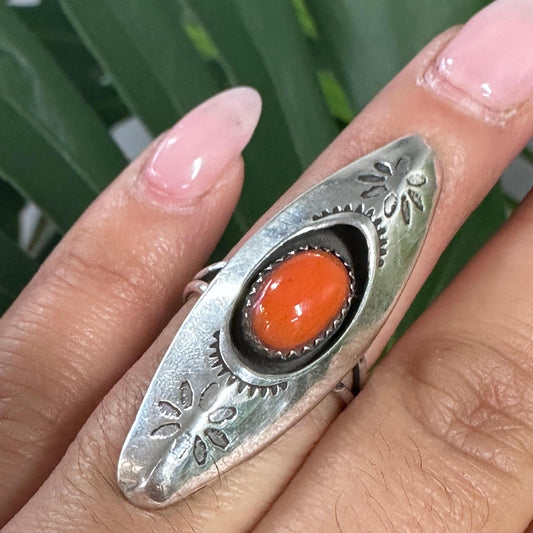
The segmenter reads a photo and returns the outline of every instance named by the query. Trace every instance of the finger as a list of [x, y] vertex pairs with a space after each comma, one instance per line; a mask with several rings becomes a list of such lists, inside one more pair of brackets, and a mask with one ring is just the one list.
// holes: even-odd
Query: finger
[[[29, 530], [45, 519], [45, 510], [69, 524], [76, 522], [85, 527], [96, 513], [103, 524], [110, 526], [116, 520], [140, 530], [156, 527], [165, 528], [170, 522], [175, 529], [203, 531], [236, 531], [249, 529], [267, 510], [271, 502], [281, 491], [337, 410], [328, 400], [258, 457], [238, 467], [210, 488], [169, 509], [154, 513], [137, 510], [124, 502], [116, 486], [115, 471], [119, 450], [157, 361], [179, 322], [178, 318], [165, 335], [111, 393], [89, 421], [57, 470], [13, 523], [13, 527]], [[438, 208], [415, 270], [384, 330], [369, 351], [370, 358], [375, 358], [442, 250], [460, 224], [494, 183], [502, 170], [528, 140], [533, 126], [533, 109], [527, 103], [503, 124], [495, 126], [486, 121], [491, 117], [462, 107], [419, 83], [442, 48], [457, 32], [451, 31], [440, 37], [420, 54], [368, 107], [327, 150], [277, 206], [287, 201], [303, 190], [362, 154], [399, 137], [415, 132], [424, 135], [440, 161], [442, 190]], [[65, 489], [66, 478], [77, 487], [75, 495]], [[110, 413], [115, 417], [112, 424], [105, 422]]]
[[[530, 244], [533, 227], [533, 195], [531, 193], [501, 232], [476, 256], [447, 290], [407, 333], [375, 372], [364, 390], [334, 423], [284, 494], [264, 520], [257, 531], [284, 531], [282, 523], [296, 532], [312, 526], [321, 531], [353, 530], [370, 531], [500, 531], [521, 533], [533, 519], [531, 496], [533, 488], [533, 350], [533, 304], [530, 293], [523, 289], [533, 284], [533, 250]], [[319, 506], [322, 512], [319, 521], [312, 511]]]
[[0, 323], [0, 362], [2, 385], [0, 455], [0, 522], [8, 517], [39, 485], [55, 465], [85, 419], [109, 388], [146, 349], [179, 305], [184, 285], [207, 259], [232, 213], [240, 191], [243, 174], [241, 151], [249, 140], [259, 117], [260, 97], [250, 88], [237, 88], [218, 95], [194, 110], [134, 162], [97, 200], [73, 227]]

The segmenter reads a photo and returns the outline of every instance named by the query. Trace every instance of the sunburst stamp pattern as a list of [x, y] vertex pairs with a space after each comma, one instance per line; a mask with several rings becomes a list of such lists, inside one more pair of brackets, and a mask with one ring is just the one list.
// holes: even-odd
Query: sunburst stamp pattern
[[275, 396], [279, 393], [286, 390], [288, 386], [287, 382], [282, 380], [269, 386], [259, 386], [246, 382], [238, 376], [232, 372], [222, 357], [220, 349], [220, 332], [216, 332], [213, 336], [213, 341], [210, 347], [209, 358], [210, 366], [217, 371], [217, 377], [221, 378], [226, 385], [236, 384], [238, 394], [246, 394], [250, 399], [256, 395], [263, 397], [270, 395]]

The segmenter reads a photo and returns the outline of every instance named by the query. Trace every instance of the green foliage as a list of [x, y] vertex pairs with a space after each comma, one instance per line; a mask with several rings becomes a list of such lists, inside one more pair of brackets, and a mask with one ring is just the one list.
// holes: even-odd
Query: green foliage
[[172, 125], [176, 118], [221, 88], [220, 76], [216, 76], [213, 66], [199, 55], [181, 23], [182, 10], [176, 2], [148, 2], [125, 0], [99, 0], [95, 3], [84, 0], [61, 0], [61, 5], [69, 19], [91, 52], [108, 75], [113, 85], [130, 111], [138, 116], [153, 134], [158, 134]]
[[[221, 256], [284, 191], [366, 103], [432, 37], [450, 25], [463, 22], [484, 4], [484, 0], [403, 0], [157, 0], [43, 0], [37, 7], [15, 8], [0, 4], [0, 312], [7, 307], [37, 268], [44, 255], [96, 195], [118, 172], [126, 162], [109, 134], [109, 127], [127, 116], [137, 116], [154, 136], [161, 132], [197, 103], [224, 88], [238, 84], [252, 85], [260, 91], [264, 101], [264, 113], [255, 136], [245, 152], [247, 176], [242, 198], [216, 255]], [[468, 259], [502, 223], [510, 205], [496, 187], [455, 238], [403, 322], [402, 332], [447, 284]], [[19, 212], [27, 200], [38, 205], [45, 217], [35, 238], [41, 244], [20, 248]]]

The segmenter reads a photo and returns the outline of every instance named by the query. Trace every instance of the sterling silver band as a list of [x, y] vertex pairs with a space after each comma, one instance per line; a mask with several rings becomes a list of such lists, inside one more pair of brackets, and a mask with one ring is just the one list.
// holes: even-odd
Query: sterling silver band
[[207, 290], [209, 283], [213, 280], [217, 273], [227, 265], [227, 261], [219, 261], [221, 262], [214, 263], [207, 266], [198, 272], [191, 281], [186, 286], [183, 293], [183, 298], [185, 302], [194, 295], [200, 296]]

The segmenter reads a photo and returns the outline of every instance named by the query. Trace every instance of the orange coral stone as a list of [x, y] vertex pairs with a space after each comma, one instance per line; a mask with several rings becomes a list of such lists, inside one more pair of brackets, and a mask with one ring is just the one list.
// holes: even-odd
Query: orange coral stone
[[344, 305], [350, 294], [350, 279], [346, 268], [340, 259], [333, 254], [322, 250], [311, 250], [300, 252], [284, 261], [268, 275], [258, 289], [258, 293], [251, 310], [251, 328], [256, 338], [264, 345], [271, 349], [287, 352], [300, 347], [311, 342], [327, 328], [341, 312]]

